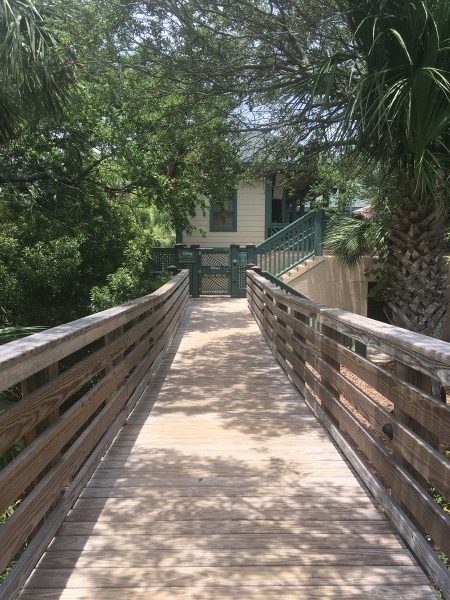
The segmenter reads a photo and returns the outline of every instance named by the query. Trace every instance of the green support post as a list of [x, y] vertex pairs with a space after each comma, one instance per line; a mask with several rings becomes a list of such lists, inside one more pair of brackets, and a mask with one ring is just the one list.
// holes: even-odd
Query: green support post
[[271, 226], [272, 220], [272, 206], [273, 186], [272, 177], [266, 178], [265, 185], [265, 223], [264, 240], [269, 237], [269, 230]]
[[247, 263], [248, 265], [253, 264], [251, 265], [256, 264], [256, 245], [254, 244], [246, 244], [247, 254]]
[[192, 297], [197, 299], [200, 295], [201, 284], [200, 280], [201, 276], [201, 261], [200, 244], [195, 245], [191, 245], [191, 248], [194, 252], [194, 257], [192, 265], [191, 275], [192, 279]]
[[238, 262], [239, 244], [231, 244], [230, 247], [231, 276], [230, 287], [230, 294], [232, 298], [236, 298], [239, 296], [238, 289], [239, 267]]
[[316, 256], [323, 256], [324, 227], [324, 221], [325, 223], [324, 215], [324, 211], [321, 209], [316, 209], [315, 214], [314, 239], [314, 252]]

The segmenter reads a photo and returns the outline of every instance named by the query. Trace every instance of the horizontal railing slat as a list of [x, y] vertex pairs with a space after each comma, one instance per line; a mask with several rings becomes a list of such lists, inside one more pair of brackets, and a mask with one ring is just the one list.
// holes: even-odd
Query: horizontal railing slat
[[[94, 317], [89, 323], [82, 319], [69, 327], [67, 335], [62, 334], [63, 326], [50, 330], [46, 339], [40, 338], [27, 345], [14, 343], [2, 347], [3, 368], [11, 369], [12, 373], [4, 373], [3, 382], [15, 381], [18, 373], [26, 373], [33, 385], [23, 387], [25, 391], [29, 387], [32, 391], [0, 419], [1, 444], [8, 449], [20, 436], [28, 440], [28, 445], [0, 473], [0, 512], [18, 499], [21, 503], [0, 529], [0, 572], [4, 570], [30, 537], [35, 535], [37, 528], [46, 526], [42, 520], [70, 487], [71, 481], [126, 406], [128, 401], [144, 386], [171, 340], [186, 306], [189, 294], [188, 271], [183, 271], [155, 293]], [[54, 368], [58, 361], [53, 362], [56, 339], [64, 349], [57, 355], [60, 359], [98, 340], [105, 340], [107, 345], [84, 358], [81, 353], [78, 362], [51, 380], [34, 376], [45, 368]], [[18, 363], [18, 353], [21, 347], [26, 365], [22, 370]], [[86, 390], [82, 389], [93, 377], [101, 377]], [[46, 358], [33, 357], [39, 346]], [[12, 361], [7, 357], [8, 346], [12, 353]]]
[[[434, 488], [448, 501], [450, 494], [450, 462], [441, 449], [450, 442], [450, 407], [435, 396], [436, 386], [428, 385], [428, 381], [448, 384], [450, 371], [450, 344], [350, 313], [320, 305], [305, 298], [295, 296], [267, 279], [255, 269], [247, 271], [247, 289], [250, 309], [275, 355], [312, 407], [315, 403], [346, 436], [347, 444], [353, 443], [366, 459], [369, 470], [376, 469], [395, 502], [408, 511], [422, 531], [430, 535], [436, 547], [450, 555], [450, 517], [431, 495]], [[450, 589], [450, 580], [444, 566], [440, 567], [430, 546], [407, 540], [415, 548], [419, 547], [422, 561], [432, 577], [445, 589]], [[423, 381], [424, 389], [417, 388], [406, 379], [398, 365], [402, 365], [423, 377], [432, 378]], [[365, 358], [356, 354], [355, 341], [367, 344], [369, 354]], [[385, 353], [387, 362], [371, 362], [373, 351]], [[386, 437], [390, 430], [391, 441]]]
[[0, 346], [0, 391], [7, 389], [54, 363], [84, 347], [137, 317], [151, 308], [156, 306], [165, 300], [188, 275], [184, 272], [177, 275], [169, 282], [151, 294], [98, 313], [84, 317], [75, 321], [46, 330], [7, 344]]

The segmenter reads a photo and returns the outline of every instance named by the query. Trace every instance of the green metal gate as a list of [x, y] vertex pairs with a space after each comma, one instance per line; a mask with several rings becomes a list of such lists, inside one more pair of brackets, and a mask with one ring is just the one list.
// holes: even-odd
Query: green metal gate
[[231, 280], [230, 249], [226, 248], [201, 248], [199, 251], [200, 260], [199, 287], [199, 295], [231, 295]]
[[202, 248], [196, 245], [189, 247], [179, 244], [174, 248], [152, 248], [154, 271], [166, 271], [171, 265], [185, 269], [189, 269], [190, 277], [190, 294], [194, 297], [201, 295], [228, 295], [232, 297], [246, 297], [246, 269], [249, 263], [255, 263], [256, 256], [254, 244], [244, 247], [234, 244], [227, 248]]

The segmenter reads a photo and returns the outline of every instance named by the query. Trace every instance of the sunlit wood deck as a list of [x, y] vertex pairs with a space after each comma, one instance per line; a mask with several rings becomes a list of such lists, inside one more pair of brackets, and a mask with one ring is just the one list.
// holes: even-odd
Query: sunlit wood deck
[[208, 599], [213, 598], [340, 598], [428, 599], [437, 597], [426, 576], [395, 533], [385, 516], [377, 507], [275, 359], [248, 310], [246, 300], [212, 299], [192, 300], [187, 315], [161, 367], [74, 506], [21, 594], [22, 600], [94, 600], [182, 598]]

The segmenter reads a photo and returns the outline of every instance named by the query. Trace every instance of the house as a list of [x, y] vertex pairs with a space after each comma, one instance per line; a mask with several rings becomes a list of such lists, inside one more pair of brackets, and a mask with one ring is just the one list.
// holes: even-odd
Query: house
[[203, 212], [200, 208], [192, 221], [193, 229], [192, 233], [183, 232], [177, 236], [177, 241], [187, 245], [198, 244], [204, 247], [228, 247], [232, 244], [253, 244], [257, 245], [304, 214], [305, 208], [301, 202], [302, 194], [295, 192], [289, 192], [283, 175], [278, 174], [272, 177], [267, 177], [251, 183], [244, 182], [239, 185], [236, 195], [226, 200], [220, 199], [210, 201], [210, 206]]

